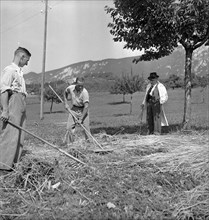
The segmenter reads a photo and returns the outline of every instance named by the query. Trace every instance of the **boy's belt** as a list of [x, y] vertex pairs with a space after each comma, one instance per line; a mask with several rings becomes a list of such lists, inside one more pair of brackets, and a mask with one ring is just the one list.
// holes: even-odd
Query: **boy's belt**
[[12, 93], [12, 94], [16, 94], [16, 93], [20, 94], [25, 97], [26, 97], [26, 94], [24, 93], [13, 90]]
[[83, 106], [77, 106], [73, 105], [73, 107], [78, 108], [84, 109], [83, 108], [85, 107]]

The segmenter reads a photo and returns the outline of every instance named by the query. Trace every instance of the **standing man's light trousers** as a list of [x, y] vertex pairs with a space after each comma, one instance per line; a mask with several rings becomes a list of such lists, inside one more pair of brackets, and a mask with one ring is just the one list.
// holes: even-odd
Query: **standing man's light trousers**
[[[18, 162], [21, 156], [23, 148], [24, 136], [24, 132], [17, 128], [16, 128], [9, 124], [5, 123], [4, 122], [0, 132], [0, 170], [10, 170], [12, 169], [14, 164]], [[21, 93], [16, 93], [12, 94], [9, 100], [9, 121], [24, 128], [25, 128], [26, 118], [26, 109], [25, 96]]]

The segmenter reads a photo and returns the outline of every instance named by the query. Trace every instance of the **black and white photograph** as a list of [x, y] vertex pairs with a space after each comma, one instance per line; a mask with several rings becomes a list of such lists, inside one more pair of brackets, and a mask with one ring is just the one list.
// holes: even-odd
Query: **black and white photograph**
[[0, 0], [0, 182], [0, 220], [205, 220], [209, 218], [209, 0]]

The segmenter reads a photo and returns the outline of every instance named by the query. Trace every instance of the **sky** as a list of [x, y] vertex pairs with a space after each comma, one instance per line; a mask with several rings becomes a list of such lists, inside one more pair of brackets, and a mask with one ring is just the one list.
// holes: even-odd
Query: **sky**
[[[142, 52], [124, 49], [125, 42], [114, 42], [110, 30], [107, 26], [112, 20], [109, 14], [105, 13], [104, 6], [114, 6], [113, 0], [61, 0], [57, 1], [49, 0], [48, 3], [47, 30], [46, 53], [45, 71], [56, 69], [62, 67], [79, 62], [90, 60], [94, 61], [111, 58], [119, 58], [135, 56], [139, 56]], [[44, 26], [45, 17], [44, 12], [45, 6], [45, 2], [40, 0], [11, 1], [7, 0], [0, 0], [0, 7], [1, 37], [0, 41], [1, 59], [0, 66], [1, 70], [12, 62], [14, 51], [19, 46], [27, 48], [32, 54], [29, 64], [24, 69], [25, 74], [31, 71], [38, 73], [42, 73], [43, 63]]]

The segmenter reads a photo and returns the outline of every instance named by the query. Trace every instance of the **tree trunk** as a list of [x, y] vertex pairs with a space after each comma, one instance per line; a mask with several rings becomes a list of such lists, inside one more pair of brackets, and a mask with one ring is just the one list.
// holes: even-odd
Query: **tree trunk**
[[53, 101], [53, 97], [51, 100], [50, 113], [52, 113]]
[[125, 103], [125, 94], [123, 94], [123, 103]]
[[130, 108], [130, 116], [132, 113], [132, 93], [131, 95]]
[[205, 103], [205, 94], [204, 96], [205, 90], [204, 92], [205, 88], [203, 86], [200, 91], [202, 98], [202, 102], [200, 103]]
[[185, 58], [185, 77], [184, 81], [185, 89], [184, 106], [183, 126], [183, 129], [186, 130], [191, 129], [191, 81], [192, 79], [191, 74], [192, 60], [192, 56], [193, 50], [189, 48], [185, 48], [186, 53]]

